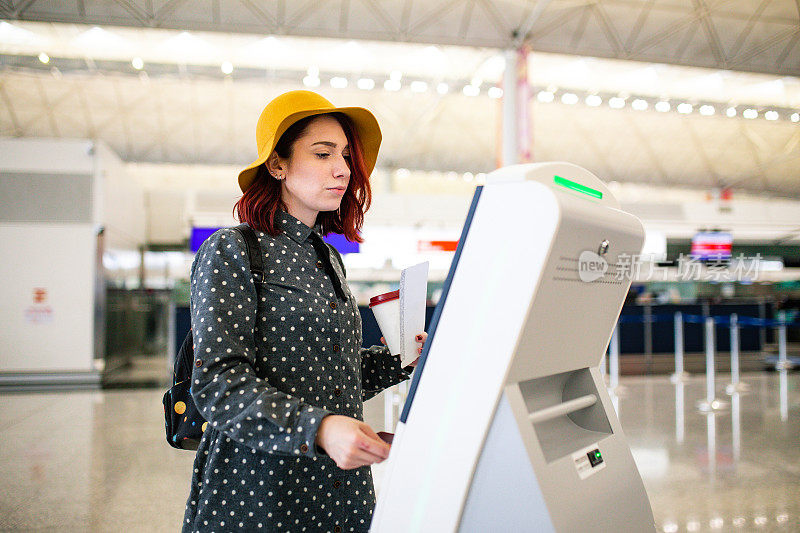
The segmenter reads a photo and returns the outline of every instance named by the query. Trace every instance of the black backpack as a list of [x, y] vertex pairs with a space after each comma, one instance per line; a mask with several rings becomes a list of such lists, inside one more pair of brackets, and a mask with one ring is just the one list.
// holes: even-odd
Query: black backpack
[[[175, 358], [173, 376], [173, 385], [163, 396], [165, 418], [166, 440], [174, 448], [190, 450], [196, 450], [207, 424], [204, 418], [200, 415], [191, 395], [190, 388], [194, 356], [192, 332], [190, 328]], [[258, 289], [263, 278], [263, 260], [260, 250], [257, 237], [253, 229], [245, 223], [232, 228], [241, 234], [245, 242], [249, 259], [250, 270]]]

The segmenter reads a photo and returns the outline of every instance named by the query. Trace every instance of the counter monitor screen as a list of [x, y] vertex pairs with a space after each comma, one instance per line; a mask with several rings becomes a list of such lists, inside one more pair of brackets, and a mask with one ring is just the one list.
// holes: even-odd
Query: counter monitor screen
[[730, 260], [732, 253], [732, 234], [727, 232], [699, 232], [692, 238], [691, 250], [690, 254], [693, 259], [703, 261], [719, 261]]

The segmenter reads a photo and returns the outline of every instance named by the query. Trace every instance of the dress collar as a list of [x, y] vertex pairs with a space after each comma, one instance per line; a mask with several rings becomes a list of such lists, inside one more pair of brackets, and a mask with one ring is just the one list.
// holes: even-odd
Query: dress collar
[[301, 244], [307, 240], [312, 232], [316, 233], [319, 238], [322, 239], [322, 224], [317, 224], [312, 228], [308, 226], [295, 217], [284, 211], [279, 210], [276, 217], [279, 227], [292, 239]]

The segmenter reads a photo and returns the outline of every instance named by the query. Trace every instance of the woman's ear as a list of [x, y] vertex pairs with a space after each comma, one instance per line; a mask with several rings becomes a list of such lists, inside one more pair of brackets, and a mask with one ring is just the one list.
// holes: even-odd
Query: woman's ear
[[285, 172], [284, 164], [281, 159], [276, 152], [273, 151], [267, 159], [265, 163], [266, 168], [272, 176], [277, 178], [280, 175], [284, 174]]

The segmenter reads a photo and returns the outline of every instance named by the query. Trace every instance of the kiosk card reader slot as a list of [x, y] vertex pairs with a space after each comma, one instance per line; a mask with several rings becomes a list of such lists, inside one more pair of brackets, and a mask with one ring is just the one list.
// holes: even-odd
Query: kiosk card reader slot
[[506, 167], [487, 175], [487, 185], [477, 188], [443, 292], [428, 329], [429, 336], [414, 375], [392, 445], [371, 525], [371, 532], [456, 532], [515, 531], [655, 532], [649, 501], [599, 369], [631, 280], [622, 269], [642, 247], [645, 233], [639, 219], [623, 211], [607, 187], [589, 171], [568, 163], [543, 163]]
[[591, 377], [590, 370], [586, 368], [535, 379], [519, 383], [519, 390], [522, 396], [545, 460], [549, 462], [572, 453], [596, 441], [612, 432], [608, 419], [602, 405], [598, 401], [599, 393]]

